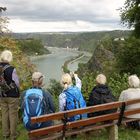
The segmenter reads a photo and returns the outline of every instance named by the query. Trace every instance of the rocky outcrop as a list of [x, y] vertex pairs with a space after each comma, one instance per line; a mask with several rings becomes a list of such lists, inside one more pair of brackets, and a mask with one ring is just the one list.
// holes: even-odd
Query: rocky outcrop
[[92, 57], [87, 64], [87, 66], [91, 73], [92, 72], [101, 72], [105, 73], [110, 71], [115, 67], [113, 66], [115, 62], [115, 57], [113, 53], [109, 50], [107, 49], [102, 45], [101, 45], [97, 47], [96, 48], [94, 52]]

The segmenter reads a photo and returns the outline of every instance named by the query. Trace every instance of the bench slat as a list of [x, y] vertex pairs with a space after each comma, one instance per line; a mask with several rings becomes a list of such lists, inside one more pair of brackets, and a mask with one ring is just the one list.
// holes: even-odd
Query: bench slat
[[111, 102], [113, 103], [104, 104], [95, 106], [89, 107], [78, 109], [76, 109], [68, 111], [58, 112], [56, 113], [43, 115], [38, 117], [32, 117], [31, 119], [32, 123], [41, 122], [43, 122], [51, 120], [60, 120], [64, 119], [64, 116], [66, 113], [67, 117], [71, 117], [75, 115], [80, 114], [95, 112], [99, 111], [112, 109], [121, 107], [122, 103], [123, 102]]
[[[40, 122], [44, 122], [50, 120], [59, 120], [64, 119], [64, 114], [67, 114], [68, 118], [69, 117], [79, 114], [89, 113], [99, 111], [110, 109], [112, 109], [121, 107], [121, 106], [123, 102], [113, 102], [111, 103], [103, 104], [95, 106], [83, 108], [81, 109], [77, 109], [68, 111], [58, 112], [56, 113], [43, 115], [39, 117], [32, 117], [31, 119], [32, 123]], [[129, 100], [125, 102], [127, 106], [128, 105], [135, 104], [135, 103], [139, 103], [140, 101], [140, 99], [132, 99], [134, 100]]]

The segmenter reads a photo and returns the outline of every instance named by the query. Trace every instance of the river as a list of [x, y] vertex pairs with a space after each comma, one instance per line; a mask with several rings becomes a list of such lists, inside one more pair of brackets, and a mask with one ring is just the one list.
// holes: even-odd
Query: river
[[[44, 74], [45, 78], [45, 84], [48, 85], [49, 85], [49, 80], [52, 79], [57, 79], [55, 80], [60, 81], [62, 74], [62, 66], [64, 63], [66, 61], [74, 57], [78, 56], [81, 52], [79, 51], [74, 50], [70, 49], [61, 48], [53, 47], [48, 47], [47, 49], [52, 53], [50, 54], [36, 57], [32, 57], [31, 59], [32, 63], [36, 65], [37, 69]], [[90, 59], [91, 55], [90, 53], [84, 52], [83, 51], [84, 55], [81, 59], [76, 59], [78, 60], [71, 62], [73, 63], [69, 63], [68, 67], [70, 71], [76, 71], [78, 67], [78, 63], [85, 63]]]

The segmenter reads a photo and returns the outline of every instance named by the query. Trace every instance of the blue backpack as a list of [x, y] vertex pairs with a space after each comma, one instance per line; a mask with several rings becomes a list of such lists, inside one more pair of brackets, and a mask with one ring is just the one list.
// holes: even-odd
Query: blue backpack
[[[81, 108], [85, 108], [86, 107], [86, 103], [84, 99], [80, 90], [76, 86], [72, 86], [70, 87], [66, 90], [64, 92], [66, 95], [66, 103], [65, 110], [69, 110]], [[73, 121], [85, 118], [87, 118], [87, 114], [82, 114], [80, 115], [76, 115], [72, 117], [69, 118], [68, 121]]]
[[25, 127], [29, 130], [31, 130], [39, 128], [41, 125], [41, 123], [37, 123], [31, 124], [31, 117], [39, 116], [44, 114], [44, 109], [45, 103], [43, 95], [43, 91], [40, 89], [34, 88], [30, 88], [32, 89], [27, 90], [24, 97], [23, 110], [24, 108], [23, 118], [23, 122]]

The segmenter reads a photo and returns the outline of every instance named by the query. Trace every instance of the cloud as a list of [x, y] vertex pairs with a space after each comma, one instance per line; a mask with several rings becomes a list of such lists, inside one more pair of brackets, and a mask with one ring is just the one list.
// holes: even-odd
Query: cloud
[[45, 23], [50, 26], [50, 23], [59, 29], [58, 25], [62, 24], [60, 25], [64, 26], [63, 28], [67, 27], [68, 30], [70, 25], [74, 28], [80, 29], [79, 28], [83, 29], [83, 25], [82, 28], [81, 25], [85, 24], [84, 28], [86, 28], [86, 26], [88, 31], [89, 27], [88, 29], [89, 25], [92, 30], [91, 25], [97, 27], [99, 23], [100, 25], [98, 26], [109, 26], [113, 28], [113, 23], [117, 27], [120, 20], [119, 13], [120, 12], [115, 9], [121, 8], [125, 0], [73, 0], [50, 0], [52, 1], [46, 0], [35, 0], [31, 1], [27, 0], [13, 0], [11, 1], [3, 1], [3, 3], [0, 3], [2, 6], [6, 6], [8, 10], [5, 14], [11, 19], [11, 24], [13, 24], [9, 26], [17, 28], [19, 28], [14, 25], [12, 25], [16, 23], [13, 21], [18, 21], [17, 23], [22, 21], [22, 24], [26, 24], [24, 25], [20, 25], [22, 28], [22, 26], [26, 26], [32, 24], [33, 22], [37, 24], [41, 25], [45, 27]]

